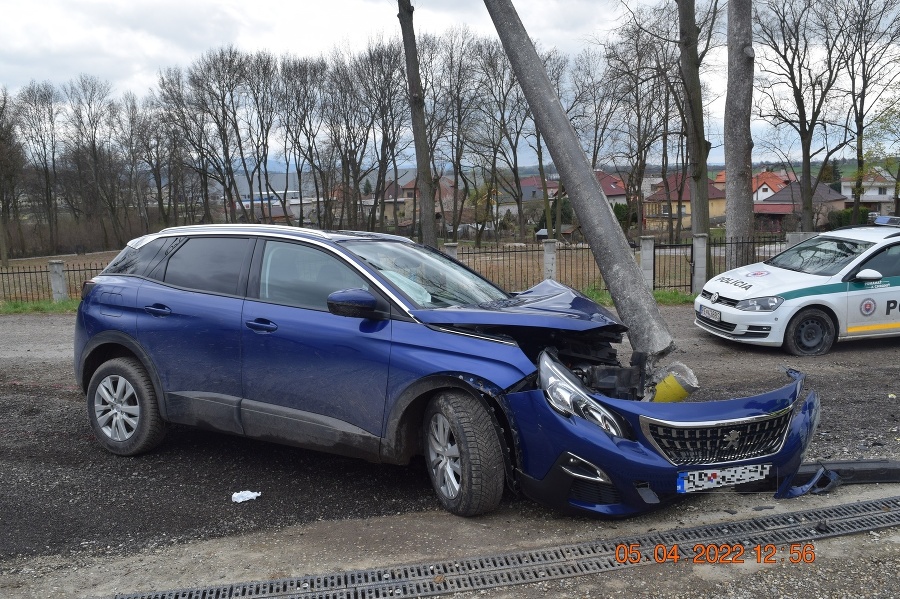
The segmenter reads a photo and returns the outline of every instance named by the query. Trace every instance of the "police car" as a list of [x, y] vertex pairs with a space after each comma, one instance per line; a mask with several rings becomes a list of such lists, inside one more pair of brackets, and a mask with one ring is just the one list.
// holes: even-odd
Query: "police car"
[[702, 329], [723, 338], [757, 345], [780, 346], [793, 355], [821, 355], [829, 351], [835, 342], [852, 339], [900, 335], [900, 217], [879, 216], [873, 225], [843, 228], [810, 238], [765, 261], [726, 272], [708, 281], [695, 301], [695, 324]]

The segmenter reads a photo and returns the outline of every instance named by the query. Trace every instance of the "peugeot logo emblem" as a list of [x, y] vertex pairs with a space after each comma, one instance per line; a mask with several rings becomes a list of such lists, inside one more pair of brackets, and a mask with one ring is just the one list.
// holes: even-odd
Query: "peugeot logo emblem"
[[713, 293], [710, 298], [712, 304], [713, 303], [717, 303], [719, 299], [719, 295], [716, 291], [716, 293]]
[[741, 434], [739, 430], [732, 430], [723, 437], [723, 441], [727, 442], [724, 449], [737, 448], [739, 439]]

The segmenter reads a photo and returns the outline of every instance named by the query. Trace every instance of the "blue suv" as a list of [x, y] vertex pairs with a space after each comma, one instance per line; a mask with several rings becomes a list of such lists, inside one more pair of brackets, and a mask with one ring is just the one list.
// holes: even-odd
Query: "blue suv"
[[135, 456], [160, 444], [168, 423], [178, 423], [380, 462], [403, 464], [423, 454], [436, 495], [447, 511], [469, 517], [497, 507], [506, 486], [562, 510], [619, 517], [651, 509], [684, 493], [775, 477], [782, 495], [787, 491], [818, 421], [819, 399], [813, 391], [801, 397], [804, 376], [791, 370], [787, 386], [756, 397], [707, 402], [663, 403], [644, 401], [645, 357], [636, 353], [627, 365], [620, 364], [615, 347], [627, 330], [610, 313], [574, 290], [550, 280], [512, 295], [442, 253], [394, 236], [352, 232], [326, 232], [270, 225], [205, 225], [169, 229], [131, 241], [100, 275], [85, 283], [77, 316], [74, 358], [77, 380], [86, 393], [89, 422], [99, 442], [112, 453]]

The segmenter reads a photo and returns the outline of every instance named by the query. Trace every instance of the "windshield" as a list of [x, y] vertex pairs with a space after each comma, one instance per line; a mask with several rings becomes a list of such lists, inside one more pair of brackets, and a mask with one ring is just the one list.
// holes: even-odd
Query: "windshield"
[[439, 253], [420, 246], [395, 241], [373, 240], [354, 240], [343, 242], [344, 246], [375, 269], [418, 306], [424, 308], [448, 307], [479, 304], [509, 298], [508, 294], [475, 273], [456, 263]]
[[804, 241], [764, 262], [769, 265], [789, 270], [810, 274], [830, 276], [835, 274], [874, 244], [869, 242], [819, 236]]

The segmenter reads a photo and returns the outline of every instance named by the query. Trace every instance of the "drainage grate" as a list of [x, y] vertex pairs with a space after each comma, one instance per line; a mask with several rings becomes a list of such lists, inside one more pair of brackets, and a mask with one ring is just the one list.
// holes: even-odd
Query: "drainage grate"
[[[863, 532], [900, 525], [900, 496], [884, 499], [698, 527], [656, 532], [644, 535], [583, 543], [530, 551], [425, 564], [400, 566], [269, 581], [127, 595], [116, 595], [117, 599], [261, 599], [272, 598], [297, 599], [375, 599], [417, 596], [432, 596], [463, 591], [470, 591], [598, 573], [655, 562], [654, 547], [681, 545], [683, 554], [695, 544], [742, 544], [748, 548], [770, 544], [779, 546]], [[616, 559], [616, 547], [622, 544], [638, 544], [642, 553], [641, 564], [627, 563]]]

